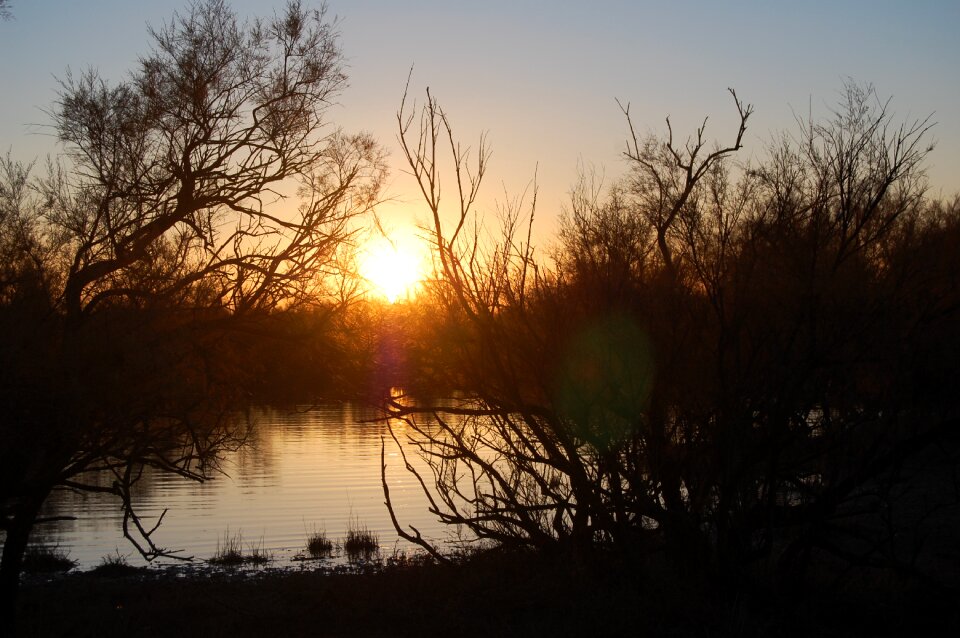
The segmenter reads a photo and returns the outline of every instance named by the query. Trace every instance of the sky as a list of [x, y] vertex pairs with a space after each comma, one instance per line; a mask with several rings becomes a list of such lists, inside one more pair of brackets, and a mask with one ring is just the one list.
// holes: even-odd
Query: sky
[[[426, 218], [412, 178], [404, 173], [395, 117], [412, 67], [411, 95], [422, 101], [427, 86], [450, 116], [458, 139], [473, 147], [485, 132], [493, 153], [481, 200], [482, 210], [493, 212], [497, 203], [521, 195], [535, 177], [539, 189], [535, 233], [549, 238], [581, 167], [593, 168], [610, 183], [627, 168], [622, 157], [628, 130], [616, 99], [629, 104], [638, 133], [664, 133], [667, 114], [679, 136], [691, 135], [708, 115], [707, 133], [722, 143], [732, 140], [738, 119], [728, 86], [754, 108], [740, 158], [760, 157], [774, 134], [796, 131], [796, 116], [824, 115], [838, 98], [845, 78], [874, 85], [882, 98], [891, 97], [896, 120], [921, 119], [932, 114], [935, 147], [927, 162], [931, 191], [949, 198], [960, 191], [960, 38], [956, 37], [960, 8], [958, 0], [787, 2], [628, 1], [596, 0], [588, 2], [377, 0], [328, 0], [329, 14], [337, 16], [350, 82], [329, 117], [347, 130], [372, 132], [388, 151], [393, 169], [381, 215], [390, 228]], [[146, 24], [160, 25], [188, 0], [84, 0], [12, 0], [13, 20], [0, 23], [0, 150], [24, 161], [58, 151], [45, 115], [66, 69], [97, 68], [106, 77], [119, 81], [148, 47]], [[266, 15], [282, 8], [282, 0], [237, 0], [231, 4], [241, 16]]]

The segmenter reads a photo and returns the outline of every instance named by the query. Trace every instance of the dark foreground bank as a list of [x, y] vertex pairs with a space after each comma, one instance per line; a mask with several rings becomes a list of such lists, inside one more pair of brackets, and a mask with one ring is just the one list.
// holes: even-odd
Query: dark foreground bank
[[789, 596], [764, 587], [734, 594], [667, 570], [648, 570], [646, 576], [611, 565], [587, 568], [565, 560], [546, 560], [522, 556], [489, 556], [455, 566], [427, 565], [397, 566], [365, 574], [336, 574], [306, 571], [240, 577], [226, 573], [195, 573], [190, 577], [138, 573], [108, 576], [78, 574], [47, 582], [26, 583], [20, 604], [19, 635], [28, 636], [222, 636], [234, 638], [246, 636], [705, 636], [960, 636], [960, 613], [954, 593], [903, 582], [848, 582], [842, 589], [820, 588]]

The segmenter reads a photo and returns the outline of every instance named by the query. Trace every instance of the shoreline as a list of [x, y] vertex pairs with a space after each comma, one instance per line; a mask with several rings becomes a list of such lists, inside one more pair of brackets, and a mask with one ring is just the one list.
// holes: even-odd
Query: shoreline
[[840, 592], [810, 586], [800, 595], [788, 596], [770, 589], [746, 588], [735, 595], [693, 576], [687, 577], [661, 566], [641, 571], [614, 564], [583, 566], [573, 561], [526, 554], [494, 554], [447, 566], [429, 563], [399, 565], [356, 571], [280, 569], [253, 574], [227, 570], [156, 571], [110, 577], [81, 572], [42, 582], [24, 582], [19, 607], [19, 630], [21, 636], [266, 636], [648, 636], [864, 636], [957, 635], [960, 618], [953, 593], [935, 594], [925, 588], [876, 580], [873, 590], [857, 586]]

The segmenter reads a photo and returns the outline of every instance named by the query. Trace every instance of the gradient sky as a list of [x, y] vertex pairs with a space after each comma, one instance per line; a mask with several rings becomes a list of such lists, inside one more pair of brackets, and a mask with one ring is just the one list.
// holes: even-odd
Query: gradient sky
[[[460, 140], [472, 145], [486, 131], [494, 151], [483, 202], [488, 210], [505, 192], [518, 196], [536, 173], [540, 190], [536, 230], [548, 237], [581, 164], [594, 165], [610, 181], [625, 169], [621, 156], [628, 130], [614, 98], [631, 103], [634, 122], [642, 132], [661, 132], [668, 114], [678, 134], [690, 134], [708, 114], [708, 133], [730, 142], [737, 117], [727, 86], [755, 107], [741, 157], [760, 156], [773, 133], [797, 130], [793, 114], [823, 114], [837, 98], [845, 77], [875, 85], [881, 97], [891, 97], [897, 120], [922, 118], [933, 113], [936, 148], [927, 161], [932, 192], [950, 196], [960, 191], [959, 1], [705, 2], [656, 2], [597, 0], [587, 2], [375, 0], [329, 0], [330, 13], [338, 16], [351, 82], [330, 118], [347, 129], [373, 132], [391, 154], [394, 169], [389, 192], [396, 201], [383, 209], [388, 222], [425, 217], [418, 210], [412, 179], [401, 171], [395, 116], [410, 67], [414, 66], [412, 92], [419, 99], [427, 85], [449, 113]], [[25, 160], [55, 151], [44, 111], [55, 96], [56, 80], [68, 68], [96, 67], [108, 78], [120, 79], [147, 48], [145, 24], [158, 24], [186, 5], [186, 0], [84, 0], [13, 0], [14, 21], [0, 22], [0, 150]], [[233, 5], [240, 15], [268, 14], [283, 1], [237, 0]]]

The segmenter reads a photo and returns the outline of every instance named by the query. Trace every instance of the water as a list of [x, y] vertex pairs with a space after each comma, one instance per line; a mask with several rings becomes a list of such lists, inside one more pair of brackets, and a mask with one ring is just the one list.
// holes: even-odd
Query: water
[[[379, 537], [382, 553], [389, 554], [395, 549], [408, 550], [413, 547], [398, 539], [385, 506], [380, 474], [381, 436], [386, 439], [387, 474], [393, 506], [402, 525], [414, 524], [425, 537], [439, 541], [449, 540], [451, 532], [427, 513], [427, 502], [416, 479], [404, 470], [402, 459], [383, 422], [363, 422], [375, 414], [355, 404], [345, 403], [309, 409], [260, 409], [254, 413], [256, 429], [247, 447], [227, 455], [222, 466], [226, 473], [201, 484], [159, 472], [147, 474], [136, 503], [149, 528], [164, 509], [168, 510], [153, 538], [157, 545], [203, 560], [212, 557], [226, 534], [242, 534], [245, 546], [255, 545], [273, 556], [272, 566], [290, 565], [293, 557], [304, 553], [308, 533], [323, 530], [334, 543], [343, 540], [350, 525], [365, 526]], [[77, 519], [41, 525], [35, 528], [33, 540], [60, 547], [83, 569], [94, 567], [107, 555], [122, 554], [135, 566], [145, 562], [121, 532], [122, 513], [116, 496], [58, 491], [49, 498], [42, 515], [73, 515]], [[401, 441], [404, 423], [393, 423]], [[406, 455], [412, 462], [417, 457], [410, 449]]]

